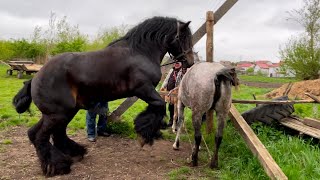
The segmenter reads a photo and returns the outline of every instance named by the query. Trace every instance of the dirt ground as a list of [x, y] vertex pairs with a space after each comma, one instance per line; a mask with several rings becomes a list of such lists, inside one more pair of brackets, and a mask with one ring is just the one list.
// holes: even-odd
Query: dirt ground
[[[303, 94], [306, 93], [310, 93], [320, 98], [320, 79], [315, 79], [317, 80], [310, 80], [297, 82], [293, 83], [292, 87], [288, 95], [290, 99], [291, 98], [292, 99], [296, 97], [299, 99], [311, 99], [307, 96]], [[267, 99], [268, 98], [272, 98], [282, 96], [288, 85], [289, 84], [284, 84], [279, 88], [274, 90], [269, 93], [266, 94]]]
[[[70, 174], [61, 176], [57, 176], [49, 179], [154, 179], [169, 179], [168, 173], [178, 167], [177, 165], [187, 165], [187, 158], [191, 152], [190, 143], [182, 143], [179, 151], [172, 150], [172, 142], [161, 140], [156, 141], [152, 147], [146, 145], [142, 150], [136, 140], [119, 137], [117, 134], [110, 137], [98, 137], [97, 142], [93, 143], [87, 141], [84, 131], [80, 131], [75, 135], [69, 137], [86, 146], [89, 152], [82, 161], [74, 163]], [[7, 139], [12, 141], [12, 143], [4, 144], [0, 144], [0, 179], [43, 179], [44, 177], [41, 172], [39, 163], [33, 146], [29, 141], [26, 134], [28, 128], [24, 127], [14, 127], [5, 132], [0, 132], [0, 141], [2, 142]], [[174, 158], [175, 165], [170, 161]], [[195, 179], [198, 177], [189, 177]]]

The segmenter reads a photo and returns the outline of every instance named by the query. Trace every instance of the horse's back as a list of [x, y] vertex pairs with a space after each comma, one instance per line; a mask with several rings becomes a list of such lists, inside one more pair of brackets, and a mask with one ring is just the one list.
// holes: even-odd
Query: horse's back
[[190, 68], [184, 76], [181, 82], [179, 92], [179, 98], [183, 104], [191, 108], [195, 108], [208, 109], [212, 106], [213, 101], [215, 92], [215, 87], [214, 80], [216, 73], [225, 67], [219, 63], [214, 63], [202, 62], [194, 65]]

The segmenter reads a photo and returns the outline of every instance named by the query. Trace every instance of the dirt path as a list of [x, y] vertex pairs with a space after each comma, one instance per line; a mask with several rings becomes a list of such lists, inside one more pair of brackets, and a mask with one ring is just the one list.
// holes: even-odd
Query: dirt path
[[[172, 142], [162, 140], [156, 141], [153, 147], [146, 146], [142, 149], [138, 146], [137, 141], [113, 135], [107, 138], [99, 137], [95, 143], [91, 143], [87, 141], [84, 132], [79, 132], [77, 135], [71, 136], [72, 139], [88, 147], [88, 153], [82, 161], [74, 163], [70, 174], [62, 176], [57, 176], [50, 179], [154, 179], [169, 179], [167, 173], [178, 167], [170, 162], [173, 157], [176, 162], [186, 162], [186, 158], [190, 155], [190, 144], [182, 143], [180, 151], [172, 151]], [[7, 139], [11, 140], [13, 144], [0, 144], [0, 179], [43, 179], [43, 178], [34, 148], [26, 137], [27, 127], [15, 127], [5, 132], [0, 132], [0, 143]]]

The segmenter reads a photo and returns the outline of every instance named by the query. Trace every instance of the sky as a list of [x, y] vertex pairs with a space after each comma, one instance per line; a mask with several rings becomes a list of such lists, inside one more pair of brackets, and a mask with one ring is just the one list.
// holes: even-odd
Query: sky
[[[91, 37], [103, 28], [108, 28], [117, 27], [125, 25], [131, 27], [150, 17], [157, 16], [165, 16], [174, 17], [184, 21], [191, 21], [190, 28], [193, 33], [205, 22], [206, 12], [210, 10], [215, 12], [226, 0], [121, 0], [53, 0], [0, 0], [0, 39], [4, 39], [31, 38], [35, 26], [47, 27], [51, 12], [55, 13], [58, 19], [66, 16], [69, 23], [73, 25], [78, 25], [81, 32]], [[234, 62], [244, 60], [269, 60], [277, 63], [280, 59], [279, 50], [290, 38], [303, 32], [303, 28], [296, 22], [287, 20], [289, 16], [288, 12], [294, 9], [299, 9], [303, 4], [303, 0], [239, 0], [214, 26], [214, 61], [229, 60]], [[206, 40], [205, 35], [194, 47], [194, 51], [199, 51], [200, 56], [205, 58]]]

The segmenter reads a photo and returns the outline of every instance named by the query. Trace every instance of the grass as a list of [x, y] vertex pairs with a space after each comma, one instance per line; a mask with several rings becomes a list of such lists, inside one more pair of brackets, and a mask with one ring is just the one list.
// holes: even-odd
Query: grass
[[260, 82], [277, 83], [284, 83], [295, 82], [298, 81], [294, 78], [284, 77], [279, 78], [281, 77], [268, 77], [264, 76], [250, 75], [239, 75], [239, 79], [243, 81], [254, 82]]
[[[308, 138], [302, 138], [295, 136], [291, 136], [277, 129], [257, 123], [252, 126], [254, 131], [283, 171], [287, 175], [289, 179], [320, 179], [320, 161], [318, 157], [320, 153], [318, 142]], [[252, 154], [241, 137], [229, 120], [224, 132], [223, 141], [219, 153], [219, 162], [220, 170], [212, 170], [206, 166], [199, 168], [191, 168], [186, 166], [180, 167], [168, 173], [168, 179], [187, 179], [190, 177], [194, 177], [198, 179], [242, 179], [247, 180], [254, 179], [269, 179], [259, 162]], [[13, 126], [21, 125], [30, 127], [39, 120], [40, 113], [34, 105], [31, 105], [32, 115], [26, 113], [19, 115], [15, 112], [11, 102], [13, 97], [22, 86], [22, 82], [30, 78], [30, 76], [24, 76], [23, 79], [18, 79], [14, 76], [7, 77], [6, 72], [7, 66], [0, 65], [0, 131], [9, 130]], [[122, 117], [122, 122], [118, 123], [111, 123], [107, 126], [113, 133], [117, 133], [134, 139], [136, 136], [133, 126], [133, 118], [147, 106], [145, 102], [138, 100]], [[233, 92], [233, 98], [240, 99], [253, 99], [251, 94], [255, 94], [260, 100], [263, 95], [272, 89], [266, 89], [241, 86], [239, 90]], [[68, 134], [75, 134], [79, 130], [84, 131], [85, 127], [85, 110], [80, 110], [68, 126]], [[315, 114], [315, 109], [320, 113], [320, 106], [302, 104], [300, 105], [295, 105], [296, 113], [301, 116], [319, 117], [319, 113]], [[192, 134], [193, 130], [192, 126], [190, 109], [186, 109], [185, 113], [186, 117], [186, 125], [191, 139], [193, 139]], [[207, 151], [201, 150], [199, 156], [199, 164], [205, 164], [209, 161]], [[214, 135], [202, 133], [209, 147], [213, 147], [214, 141]], [[237, 109], [242, 112], [254, 107], [254, 105], [236, 104]], [[118, 107], [123, 101], [123, 99], [110, 102], [110, 109], [111, 111]], [[165, 139], [173, 141], [175, 136], [167, 130], [163, 131]], [[0, 140], [0, 152], [5, 146], [2, 142], [10, 142], [11, 140]], [[188, 142], [188, 135], [182, 134], [182, 140]], [[202, 144], [203, 149], [205, 149], [203, 143]]]

